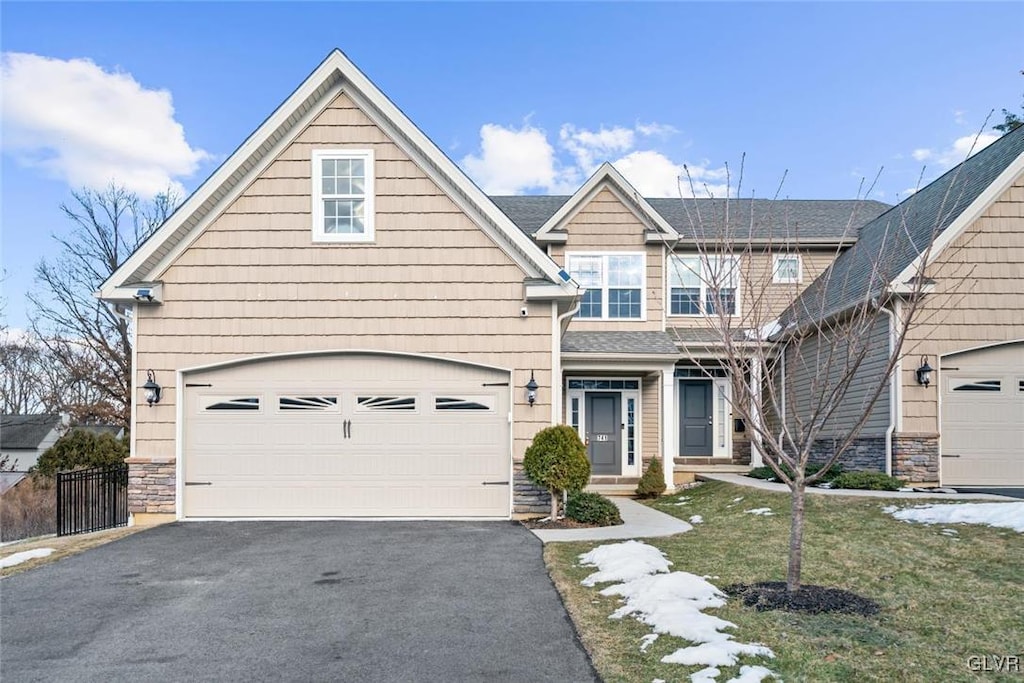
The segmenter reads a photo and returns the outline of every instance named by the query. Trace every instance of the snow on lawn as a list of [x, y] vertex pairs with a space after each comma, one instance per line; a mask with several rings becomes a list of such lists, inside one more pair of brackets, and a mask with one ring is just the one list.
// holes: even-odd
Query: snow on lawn
[[751, 514], [761, 516], [773, 516], [774, 514], [770, 508], [765, 507], [763, 508], [757, 508], [744, 511], [748, 514]]
[[56, 551], [52, 548], [39, 548], [33, 550], [25, 551], [13, 554], [0, 559], [0, 569], [11, 567], [33, 559], [42, 558], [46, 557]]
[[690, 524], [699, 524], [704, 522], [703, 517], [700, 515], [693, 515], [688, 520]]
[[1018, 503], [977, 503], [931, 504], [902, 509], [892, 506], [883, 507], [883, 512], [890, 514], [897, 519], [928, 524], [978, 524], [1011, 529], [1018, 532], [1024, 532], [1024, 502]]
[[[652, 628], [654, 636], [664, 634], [690, 641], [692, 646], [681, 648], [662, 658], [662, 662], [709, 667], [693, 675], [692, 681], [715, 681], [720, 672], [713, 667], [737, 665], [739, 656], [774, 657], [774, 653], [767, 647], [758, 643], [739, 643], [725, 630], [735, 628], [735, 624], [715, 616], [704, 614], [703, 609], [725, 606], [725, 596], [719, 589], [701, 577], [682, 571], [668, 572], [669, 561], [658, 548], [636, 541], [628, 542], [602, 545], [579, 557], [582, 566], [596, 566], [597, 570], [582, 581], [583, 585], [620, 581], [601, 590], [601, 595], [622, 597], [623, 603], [609, 618], [616, 619], [631, 616]], [[738, 680], [744, 683], [762, 680], [741, 670]], [[655, 640], [649, 636], [642, 639], [642, 651]], [[743, 667], [760, 669], [764, 667]]]

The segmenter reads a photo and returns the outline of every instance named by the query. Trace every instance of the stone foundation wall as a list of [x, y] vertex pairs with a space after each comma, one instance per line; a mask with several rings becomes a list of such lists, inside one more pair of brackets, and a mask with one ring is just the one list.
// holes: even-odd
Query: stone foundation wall
[[125, 460], [129, 465], [128, 488], [128, 505], [130, 513], [175, 513], [175, 493], [176, 463], [175, 459], [141, 458], [129, 458]]
[[750, 440], [738, 434], [734, 434], [732, 445], [732, 456], [731, 460], [733, 465], [750, 465], [752, 454], [752, 448]]
[[[884, 472], [886, 451], [885, 436], [880, 437], [867, 437], [856, 439], [840, 458], [839, 463], [844, 470], [855, 471], [871, 470]], [[811, 449], [810, 464], [821, 464], [828, 460], [833, 455], [839, 440], [830, 438], [817, 440]]]
[[893, 436], [894, 461], [893, 468], [893, 475], [905, 480], [909, 483], [937, 483], [939, 479], [939, 435], [932, 433], [898, 433]]
[[515, 462], [513, 466], [513, 514], [519, 516], [535, 515], [546, 516], [550, 511], [550, 496], [546, 489], [537, 485], [526, 475], [521, 462]]

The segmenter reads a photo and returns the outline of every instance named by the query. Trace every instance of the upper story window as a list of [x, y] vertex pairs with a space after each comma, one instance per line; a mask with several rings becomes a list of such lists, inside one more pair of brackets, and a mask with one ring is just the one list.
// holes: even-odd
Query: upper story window
[[668, 259], [669, 278], [669, 314], [681, 316], [711, 315], [716, 313], [719, 303], [726, 315], [739, 315], [739, 260], [734, 257], [722, 257], [710, 256], [705, 258], [695, 255], [680, 256], [672, 255]]
[[773, 283], [794, 284], [802, 282], [802, 262], [799, 254], [777, 254], [773, 256]]
[[319, 150], [312, 153], [313, 211], [313, 241], [332, 242], [368, 242], [374, 239], [373, 182], [374, 175], [373, 150]]
[[621, 320], [643, 320], [645, 315], [644, 289], [645, 283], [645, 253], [610, 253], [566, 254], [566, 265], [568, 272], [579, 284], [587, 289], [576, 317], [582, 319]]

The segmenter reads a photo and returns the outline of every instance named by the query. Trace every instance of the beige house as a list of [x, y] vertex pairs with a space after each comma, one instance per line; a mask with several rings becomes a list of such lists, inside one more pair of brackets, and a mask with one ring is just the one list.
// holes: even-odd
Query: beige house
[[[571, 423], [586, 441], [596, 486], [633, 488], [647, 460], [662, 458], [669, 487], [686, 468], [744, 467], [756, 458], [730, 411], [730, 377], [717, 370], [716, 347], [703, 322], [711, 304], [698, 279], [686, 276], [687, 248], [697, 240], [679, 200], [645, 200], [608, 164], [571, 197], [488, 197], [340, 52], [334, 51], [308, 78], [102, 287], [100, 297], [134, 306], [136, 401], [133, 412], [129, 497], [137, 521], [161, 518], [319, 517], [503, 518], [547, 509], [546, 496], [523, 475], [520, 462], [535, 432], [549, 424]], [[855, 239], [848, 226], [851, 212], [869, 220], [888, 207], [874, 202], [781, 202], [801, 232], [800, 249], [786, 251], [767, 235], [738, 267], [765, 269], [770, 284], [760, 293], [737, 287], [726, 305], [739, 309], [753, 301], [780, 311]]]

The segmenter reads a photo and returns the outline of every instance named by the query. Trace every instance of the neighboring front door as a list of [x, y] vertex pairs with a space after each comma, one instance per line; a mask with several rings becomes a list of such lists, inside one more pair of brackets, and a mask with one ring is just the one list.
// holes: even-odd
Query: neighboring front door
[[708, 381], [685, 381], [680, 383], [680, 456], [699, 456], [710, 457], [712, 453], [712, 383]]
[[591, 471], [593, 475], [621, 475], [621, 448], [620, 437], [622, 429], [621, 418], [621, 394], [617, 393], [587, 392], [586, 397], [586, 432], [588, 457], [591, 463]]

